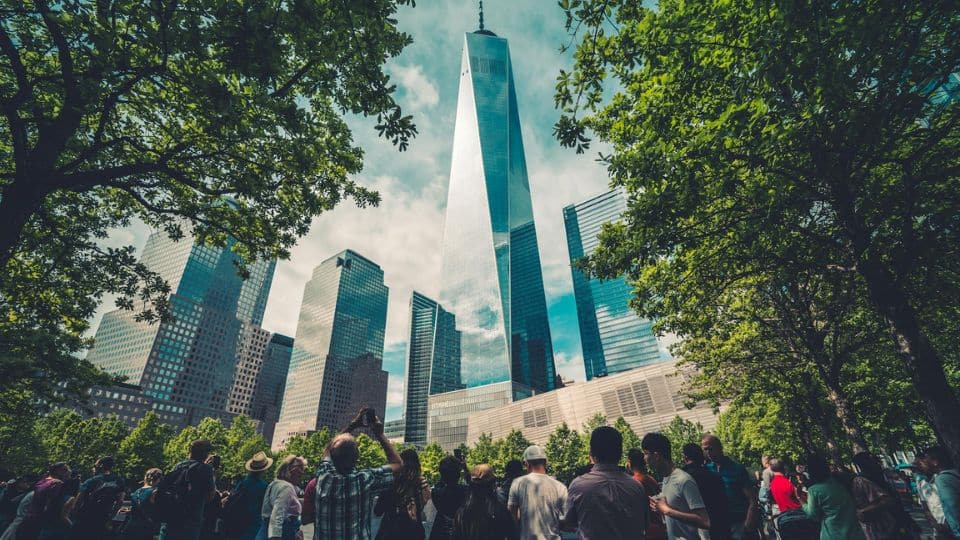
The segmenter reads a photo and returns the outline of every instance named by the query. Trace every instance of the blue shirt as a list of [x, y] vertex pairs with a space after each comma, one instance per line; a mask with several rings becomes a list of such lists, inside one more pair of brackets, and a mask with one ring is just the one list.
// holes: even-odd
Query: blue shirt
[[960, 473], [955, 469], [948, 469], [934, 475], [933, 482], [937, 488], [946, 523], [949, 527], [954, 536], [960, 538]]
[[749, 504], [744, 490], [753, 483], [745, 467], [726, 456], [722, 456], [719, 460], [711, 461], [706, 464], [707, 469], [720, 475], [724, 486], [724, 491], [727, 497], [728, 513], [736, 521], [745, 518]]
[[259, 517], [268, 484], [261, 476], [255, 476], [252, 474], [248, 474], [238, 482], [234, 488], [232, 493], [235, 495], [243, 489], [246, 493], [246, 515], [251, 517], [249, 528], [260, 527], [260, 522]]

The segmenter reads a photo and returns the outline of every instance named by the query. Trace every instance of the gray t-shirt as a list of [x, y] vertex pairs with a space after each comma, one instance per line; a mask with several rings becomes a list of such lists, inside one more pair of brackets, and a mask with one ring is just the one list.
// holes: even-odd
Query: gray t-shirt
[[[664, 478], [662, 484], [661, 495], [670, 507], [683, 512], [689, 512], [693, 510], [706, 508], [696, 483], [690, 475], [677, 467], [671, 474]], [[697, 540], [701, 537], [699, 529], [695, 526], [671, 517], [665, 517], [668, 540]]]
[[546, 474], [530, 473], [514, 480], [511, 485], [508, 498], [508, 508], [519, 508], [520, 518], [519, 530], [521, 540], [532, 539], [547, 539], [560, 540], [559, 520], [563, 513], [566, 505], [568, 492], [565, 485]]

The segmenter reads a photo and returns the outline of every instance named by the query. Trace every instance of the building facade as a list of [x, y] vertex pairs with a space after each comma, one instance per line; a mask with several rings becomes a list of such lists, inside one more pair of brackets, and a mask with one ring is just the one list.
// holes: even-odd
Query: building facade
[[619, 188], [578, 204], [566, 206], [563, 210], [586, 376], [588, 380], [667, 360], [661, 352], [650, 321], [639, 317], [629, 305], [633, 290], [623, 277], [607, 280], [590, 278], [574, 266], [576, 260], [593, 253], [599, 243], [598, 236], [604, 223], [619, 222], [626, 209], [626, 196]]
[[292, 436], [306, 434], [326, 426], [333, 430], [338, 430], [352, 420], [360, 406], [373, 407], [382, 417], [386, 403], [387, 372], [382, 369], [388, 290], [383, 281], [383, 271], [378, 265], [351, 250], [345, 250], [324, 261], [314, 269], [311, 279], [305, 287], [280, 416], [273, 439], [273, 446], [278, 449]]
[[276, 423], [279, 417], [294, 339], [280, 334], [272, 334], [254, 325], [245, 325], [238, 350], [234, 380], [227, 409], [231, 414], [244, 415], [258, 422], [258, 430], [268, 442], [272, 440]]
[[717, 417], [710, 406], [701, 403], [689, 410], [683, 405], [686, 398], [682, 388], [685, 380], [684, 372], [678, 372], [675, 362], [669, 360], [582, 383], [576, 383], [555, 391], [534, 396], [528, 399], [471, 414], [468, 419], [467, 444], [474, 444], [484, 432], [496, 439], [504, 438], [514, 429], [521, 431], [527, 439], [536, 444], [545, 445], [550, 435], [562, 422], [577, 430], [598, 412], [605, 415], [610, 423], [622, 416], [639, 435], [662, 430], [677, 416], [700, 424], [708, 431], [716, 427]]

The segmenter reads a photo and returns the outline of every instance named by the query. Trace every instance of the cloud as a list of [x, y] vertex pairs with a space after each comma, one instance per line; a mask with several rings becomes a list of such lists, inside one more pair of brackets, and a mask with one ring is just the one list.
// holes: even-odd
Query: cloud
[[555, 352], [554, 357], [556, 368], [564, 381], [583, 381], [585, 377], [582, 354], [572, 354], [565, 352]]
[[439, 94], [435, 85], [428, 79], [420, 65], [393, 65], [390, 69], [391, 74], [399, 81], [398, 87], [401, 91], [401, 102], [416, 111], [434, 106], [439, 103]]
[[385, 414], [385, 419], [391, 420], [397, 418], [402, 415], [403, 409], [405, 390], [405, 386], [404, 377], [391, 374], [389, 378], [386, 403], [387, 405], [387, 410]]

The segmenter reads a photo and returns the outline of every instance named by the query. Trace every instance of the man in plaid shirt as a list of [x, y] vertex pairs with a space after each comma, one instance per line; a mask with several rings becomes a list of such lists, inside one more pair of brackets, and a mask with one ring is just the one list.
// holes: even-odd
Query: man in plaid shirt
[[[383, 423], [368, 408], [363, 408], [352, 422], [330, 442], [326, 454], [317, 471], [314, 540], [372, 540], [370, 521], [375, 497], [391, 488], [402, 465], [402, 460], [389, 440], [385, 437]], [[358, 444], [351, 432], [364, 425], [368, 426], [385, 452], [388, 464], [377, 468], [357, 470], [356, 465], [359, 455]]]

